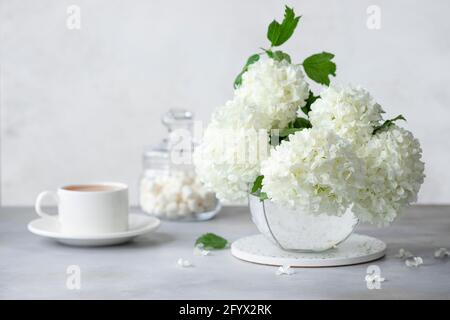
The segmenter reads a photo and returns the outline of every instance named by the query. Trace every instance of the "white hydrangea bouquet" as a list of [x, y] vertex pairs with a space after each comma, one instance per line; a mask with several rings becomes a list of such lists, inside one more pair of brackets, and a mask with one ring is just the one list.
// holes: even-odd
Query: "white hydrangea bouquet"
[[[421, 148], [417, 139], [408, 131], [397, 125], [397, 120], [405, 120], [401, 115], [389, 120], [383, 120], [383, 110], [368, 91], [358, 86], [330, 86], [330, 76], [336, 76], [336, 67], [333, 54], [324, 52], [310, 56], [301, 63], [294, 63], [289, 55], [277, 48], [291, 37], [300, 19], [291, 8], [286, 6], [284, 20], [280, 23], [275, 20], [268, 27], [267, 37], [271, 46], [250, 57], [235, 81], [233, 98], [214, 112], [212, 119], [205, 131], [202, 143], [195, 151], [194, 160], [199, 177], [207, 187], [215, 191], [220, 200], [234, 202], [247, 199], [249, 193], [286, 209], [292, 209], [312, 215], [340, 216], [349, 210], [360, 220], [382, 225], [390, 224], [405, 206], [416, 200], [419, 189], [424, 180], [424, 164], [421, 160]], [[323, 85], [323, 89], [318, 96], [311, 91], [306, 76], [311, 80]]]

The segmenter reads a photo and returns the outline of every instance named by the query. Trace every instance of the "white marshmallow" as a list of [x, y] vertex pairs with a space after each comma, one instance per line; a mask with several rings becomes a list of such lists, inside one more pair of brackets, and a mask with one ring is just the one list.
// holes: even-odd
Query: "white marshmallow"
[[198, 211], [198, 205], [196, 199], [190, 199], [187, 201], [187, 205], [190, 211], [192, 212], [196, 212], [197, 209]]
[[141, 188], [140, 201], [142, 209], [147, 212], [161, 216], [166, 216], [170, 218], [182, 217], [194, 213], [199, 213], [213, 210], [217, 201], [214, 193], [207, 191], [196, 176], [191, 173], [179, 172], [174, 172], [169, 175], [155, 175], [154, 177], [146, 176], [141, 180]]
[[193, 193], [191, 186], [187, 185], [186, 185], [182, 187], [181, 191], [182, 199], [185, 200], [186, 200], [192, 197]]
[[186, 216], [190, 213], [191, 213], [186, 203], [184, 202], [183, 202], [178, 205], [178, 215], [181, 216]]

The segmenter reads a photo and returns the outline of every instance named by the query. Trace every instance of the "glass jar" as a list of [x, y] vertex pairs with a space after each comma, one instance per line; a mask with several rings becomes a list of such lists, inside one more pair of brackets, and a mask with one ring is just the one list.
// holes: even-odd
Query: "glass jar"
[[358, 222], [358, 220], [351, 210], [347, 210], [343, 215], [339, 216], [323, 214], [318, 215], [294, 209], [289, 209], [281, 207], [269, 200], [262, 201], [256, 196], [250, 193], [249, 198], [249, 206], [253, 221], [261, 233], [273, 243], [283, 250], [287, 251], [302, 252], [322, 252], [337, 246], [351, 235]]
[[220, 211], [220, 204], [214, 193], [206, 190], [196, 175], [192, 161], [192, 155], [195, 144], [193, 140], [193, 114], [186, 110], [172, 109], [163, 115], [162, 121], [168, 130], [168, 137], [158, 145], [146, 150], [143, 155], [143, 172], [140, 178], [139, 194], [141, 210], [149, 214], [154, 215], [162, 219], [184, 221], [199, 221], [211, 219]]

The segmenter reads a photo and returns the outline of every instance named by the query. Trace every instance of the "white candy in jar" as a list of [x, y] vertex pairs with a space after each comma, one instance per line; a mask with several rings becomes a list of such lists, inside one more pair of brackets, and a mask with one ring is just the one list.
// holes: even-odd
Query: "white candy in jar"
[[140, 201], [142, 209], [146, 212], [162, 217], [166, 217], [172, 219], [179, 217], [184, 217], [196, 213], [200, 213], [210, 211], [215, 208], [217, 201], [214, 193], [206, 190], [194, 174], [180, 171], [165, 175], [158, 175], [156, 174], [144, 176], [141, 181], [140, 192]]

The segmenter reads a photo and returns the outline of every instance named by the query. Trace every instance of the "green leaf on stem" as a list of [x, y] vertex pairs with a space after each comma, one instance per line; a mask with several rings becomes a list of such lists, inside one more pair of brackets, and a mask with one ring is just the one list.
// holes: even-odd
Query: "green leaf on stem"
[[280, 140], [284, 140], [284, 138], [286, 138], [291, 134], [293, 134], [304, 129], [305, 128], [285, 128], [281, 130], [280, 130], [279, 134]]
[[234, 88], [235, 88], [239, 87], [242, 83], [242, 75], [247, 71], [249, 66], [254, 63], [256, 62], [260, 59], [260, 55], [258, 54], [254, 54], [248, 58], [242, 70], [236, 78], [234, 82]]
[[311, 106], [316, 100], [320, 98], [320, 96], [315, 96], [311, 90], [310, 89], [308, 98], [307, 98], [305, 106], [301, 107], [301, 109], [307, 116], [311, 110]]
[[261, 191], [263, 184], [263, 179], [264, 177], [265, 176], [261, 175], [256, 178], [252, 188], [251, 191], [252, 194], [258, 196], [261, 201], [268, 199], [268, 197], [266, 193]]
[[262, 182], [264, 177], [265, 176], [262, 175], [258, 176], [255, 180], [255, 181], [251, 190], [252, 193], [255, 193], [259, 191], [262, 187]]
[[393, 125], [395, 121], [400, 120], [406, 121], [406, 120], [403, 115], [398, 115], [398, 116], [392, 119], [386, 120], [384, 123], [379, 126], [375, 127], [373, 131], [373, 135], [388, 128]]
[[285, 11], [284, 18], [281, 24], [275, 20], [271, 22], [268, 28], [267, 37], [271, 43], [273, 47], [279, 46], [286, 42], [293, 34], [296, 28], [300, 18], [300, 16], [296, 17], [293, 9], [286, 6]]
[[273, 130], [271, 135], [270, 138], [270, 143], [273, 147], [274, 146], [278, 145], [281, 141], [286, 140], [288, 140], [290, 135], [295, 133], [304, 129], [311, 128], [312, 126], [309, 120], [304, 118], [298, 118], [290, 123], [289, 123], [287, 127], [279, 130]]
[[303, 118], [299, 117], [301, 118], [297, 118], [293, 123], [293, 127], [296, 128], [300, 128], [302, 129], [306, 128], [310, 128], [312, 127], [311, 122], [307, 119]]
[[261, 201], [263, 201], [268, 199], [268, 195], [264, 192], [260, 192], [259, 195], [260, 202]]
[[326, 52], [321, 53], [312, 55], [303, 61], [303, 65], [305, 72], [309, 78], [320, 84], [324, 85], [329, 86], [330, 82], [329, 75], [336, 76], [336, 64], [330, 60], [333, 60], [334, 55], [330, 53]]
[[274, 60], [279, 61], [285, 60], [290, 63], [291, 63], [291, 60], [290, 55], [282, 51], [276, 51], [266, 50], [266, 54], [271, 58]]

